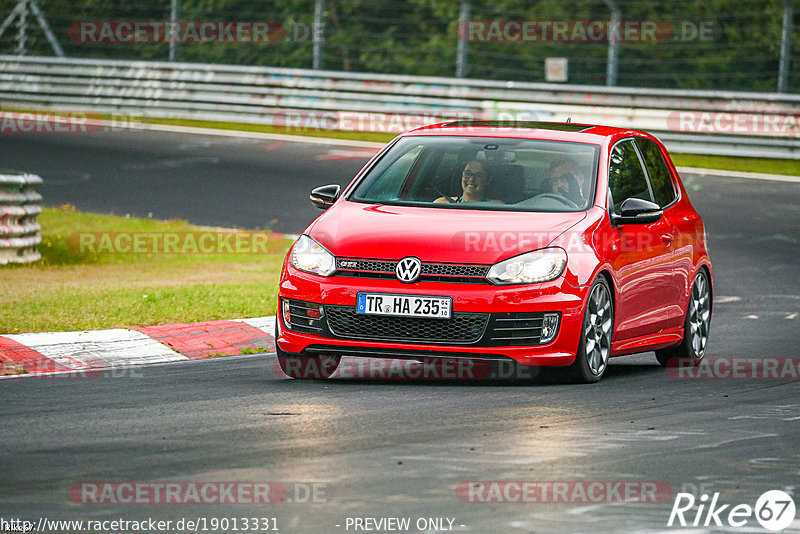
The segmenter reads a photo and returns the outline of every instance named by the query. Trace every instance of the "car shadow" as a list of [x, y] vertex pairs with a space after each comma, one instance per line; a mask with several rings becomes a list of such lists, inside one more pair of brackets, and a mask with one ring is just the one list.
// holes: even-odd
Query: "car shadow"
[[[565, 376], [563, 369], [530, 367], [504, 362], [489, 364], [485, 362], [462, 362], [450, 361], [451, 365], [436, 365], [407, 360], [398, 360], [363, 358], [343, 358], [337, 371], [329, 379], [312, 379], [310, 381], [324, 383], [329, 386], [348, 385], [396, 386], [402, 384], [414, 386], [443, 387], [505, 387], [558, 386], [578, 384]], [[663, 368], [655, 362], [651, 364], [617, 362], [612, 361], [599, 385], [629, 378], [655, 376], [664, 372]], [[276, 378], [288, 379], [277, 365], [277, 360], [273, 366], [273, 373]]]

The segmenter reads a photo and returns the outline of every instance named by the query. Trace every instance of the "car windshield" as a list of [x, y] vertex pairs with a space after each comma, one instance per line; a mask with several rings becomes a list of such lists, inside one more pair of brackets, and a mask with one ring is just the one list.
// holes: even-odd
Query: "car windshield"
[[412, 136], [401, 139], [388, 150], [360, 180], [348, 197], [351, 201], [378, 204], [424, 206], [440, 208], [515, 211], [581, 211], [587, 209], [594, 195], [599, 149], [599, 145], [569, 142], [505, 138], [440, 136]]

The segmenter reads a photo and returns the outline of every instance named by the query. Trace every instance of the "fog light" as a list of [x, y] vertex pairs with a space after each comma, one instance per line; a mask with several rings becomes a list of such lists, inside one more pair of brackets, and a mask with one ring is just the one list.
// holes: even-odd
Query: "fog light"
[[542, 344], [548, 343], [554, 339], [558, 331], [559, 319], [559, 313], [544, 313], [540, 342]]
[[283, 322], [287, 329], [291, 329], [291, 319], [289, 301], [285, 299], [281, 299], [282, 304], [282, 308]]

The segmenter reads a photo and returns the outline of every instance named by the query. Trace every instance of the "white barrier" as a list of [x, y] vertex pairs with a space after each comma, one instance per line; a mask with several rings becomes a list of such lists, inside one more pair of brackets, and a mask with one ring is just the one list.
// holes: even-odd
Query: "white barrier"
[[201, 64], [6, 56], [0, 55], [0, 106], [7, 108], [31, 108], [76, 113], [118, 114], [135, 121], [137, 117], [161, 117], [246, 122], [282, 126], [388, 132], [397, 133], [421, 124], [454, 118], [573, 121], [648, 130], [662, 138], [670, 149], [686, 152], [754, 156], [800, 158], [800, 95], [711, 91], [693, 91], [509, 82], [292, 69]]
[[39, 176], [10, 170], [0, 170], [0, 265], [12, 263], [26, 263], [38, 261], [41, 257], [36, 247], [42, 240], [39, 234], [41, 227], [36, 218], [42, 211], [38, 203], [42, 198], [35, 188], [43, 182]]

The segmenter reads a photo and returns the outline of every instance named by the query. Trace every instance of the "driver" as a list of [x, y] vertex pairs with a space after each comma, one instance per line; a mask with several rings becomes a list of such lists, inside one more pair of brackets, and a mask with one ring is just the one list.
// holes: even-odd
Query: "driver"
[[583, 174], [575, 161], [568, 157], [562, 157], [551, 163], [549, 171], [549, 186], [551, 192], [562, 196], [579, 206], [583, 205], [585, 201], [580, 185], [583, 180]]
[[454, 203], [484, 201], [489, 202], [502, 203], [502, 200], [488, 199], [485, 198], [487, 187], [491, 180], [486, 165], [483, 161], [473, 160], [467, 163], [462, 173], [461, 181], [462, 191], [462, 195], [458, 197], [453, 197], [443, 196], [434, 200], [435, 203]]

